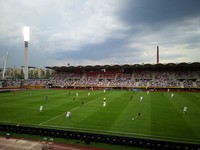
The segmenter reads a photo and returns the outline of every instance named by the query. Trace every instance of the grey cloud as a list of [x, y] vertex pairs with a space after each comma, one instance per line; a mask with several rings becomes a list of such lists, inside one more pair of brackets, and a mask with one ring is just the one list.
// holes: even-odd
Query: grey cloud
[[132, 24], [134, 27], [134, 24], [145, 24], [152, 27], [153, 28], [162, 28], [163, 26], [167, 26], [169, 23], [178, 22], [185, 19], [192, 17], [199, 17], [200, 15], [200, 11], [199, 7], [200, 5], [200, 1], [198, 0], [190, 0], [192, 1], [184, 0], [174, 0], [176, 1], [168, 0], [149, 0], [151, 1], [142, 0], [136, 1], [138, 0], [127, 0], [128, 4], [129, 5], [124, 5], [123, 9], [120, 10], [118, 14], [119, 17], [128, 24]]
[[[108, 61], [111, 60], [116, 63], [127, 63], [154, 62], [155, 58], [155, 47], [159, 44], [161, 48], [167, 52], [161, 58], [168, 60], [173, 57], [175, 59], [184, 61], [187, 56], [186, 52], [188, 49], [196, 54], [191, 53], [188, 57], [189, 60], [198, 60], [197, 51], [199, 47], [199, 42], [200, 38], [199, 34], [200, 14], [200, 1], [198, 0], [134, 0], [109, 0], [110, 5], [104, 5], [108, 2], [100, 0], [97, 3], [103, 5], [95, 5], [93, 1], [85, 7], [85, 1], [71, 1], [59, 0], [61, 1], [48, 0], [38, 1], [15, 0], [11, 1], [0, 2], [0, 15], [1, 19], [0, 30], [0, 55], [3, 56], [8, 49], [10, 56], [10, 66], [16, 65], [21, 66], [24, 62], [24, 49], [22, 33], [22, 28], [24, 24], [30, 26], [29, 63], [34, 66], [42, 66], [59, 62], [77, 61], [80, 65], [86, 62]], [[173, 53], [175, 47], [176, 53]]]

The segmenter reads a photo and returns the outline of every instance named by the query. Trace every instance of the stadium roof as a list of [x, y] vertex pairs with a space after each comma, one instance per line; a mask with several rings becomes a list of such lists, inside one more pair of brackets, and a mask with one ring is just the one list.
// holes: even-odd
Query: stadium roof
[[57, 71], [77, 71], [77, 70], [81, 71], [100, 70], [104, 69], [109, 70], [129, 69], [131, 70], [142, 69], [195, 69], [199, 70], [200, 68], [200, 62], [186, 63], [182, 62], [184, 63], [174, 63], [160, 64], [162, 63], [156, 64], [137, 64], [129, 65], [131, 64], [117, 65], [97, 65], [93, 66], [89, 65], [85, 66], [52, 66], [54, 67], [46, 66], [45, 68], [51, 69]]

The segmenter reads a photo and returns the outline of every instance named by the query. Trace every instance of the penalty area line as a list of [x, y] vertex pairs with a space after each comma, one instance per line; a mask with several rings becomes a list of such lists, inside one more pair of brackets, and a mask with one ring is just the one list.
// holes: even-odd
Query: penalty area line
[[[61, 116], [65, 114], [66, 113], [63, 113], [50, 119], [39, 124], [37, 125], [42, 125], [50, 121], [60, 117]], [[79, 106], [75, 108], [70, 110], [71, 111], [73, 111], [81, 107]]]
[[61, 114], [50, 119], [39, 124], [38, 123], [39, 126], [44, 124], [45, 123], [46, 123], [59, 117], [62, 115], [66, 114], [64, 113]]
[[[50, 119], [39, 124], [38, 125], [40, 126], [44, 124], [57, 118], [65, 114], [66, 113], [63, 113]], [[70, 110], [71, 111], [73, 111], [81, 107], [82, 106], [77, 106], [79, 107], [76, 107]], [[85, 105], [90, 103], [100, 98], [96, 98], [96, 99], [90, 101], [86, 103], [85, 104]]]

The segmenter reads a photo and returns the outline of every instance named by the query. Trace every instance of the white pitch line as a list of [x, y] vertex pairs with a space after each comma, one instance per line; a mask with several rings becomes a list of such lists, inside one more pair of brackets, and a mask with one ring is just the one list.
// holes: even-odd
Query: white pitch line
[[[63, 113], [55, 117], [41, 123], [38, 125], [42, 125], [46, 123], [59, 117], [65, 114], [66, 113]], [[69, 111], [73, 111], [81, 107], [79, 106], [77, 107], [72, 109]], [[92, 101], [88, 102], [89, 103]], [[86, 104], [87, 104], [87, 103], [86, 102]]]
[[[52, 118], [37, 125], [39, 125], [39, 126], [44, 124], [59, 117], [65, 114], [66, 113], [63, 113], [59, 115], [54, 117], [55, 118]], [[94, 101], [95, 100], [99, 99], [100, 98], [95, 98], [97, 99], [94, 99], [86, 103], [85, 104], [85, 105], [90, 103]], [[78, 106], [78, 107], [72, 109], [69, 111], [73, 111], [81, 107], [82, 106]], [[111, 93], [110, 92], [110, 94], [111, 94]], [[109, 95], [109, 94], [108, 93], [108, 95]]]
[[[23, 123], [19, 123], [6, 121], [2, 121], [0, 122], [11, 123], [21, 124], [24, 125], [22, 124], [32, 125], [39, 126], [37, 125], [43, 126], [58, 128], [71, 129], [78, 130], [76, 129], [81, 130], [90, 131], [104, 133], [102, 132], [107, 133], [121, 134], [125, 135], [140, 136], [151, 138], [161, 138], [167, 140], [175, 140], [184, 141], [199, 142], [200, 140], [191, 139], [185, 138], [181, 138], [161, 136], [151, 135], [142, 134], [134, 133], [124, 132], [114, 131], [100, 130], [94, 129], [96, 130], [90, 129], [81, 128], [77, 128], [62, 126], [47, 125], [43, 125], [43, 124], [52, 120], [59, 117], [60, 116], [64, 114], [63, 112], [62, 114], [48, 120], [42, 123], [38, 124]], [[73, 111], [81, 107], [82, 106], [79, 106], [75, 108], [70, 111]], [[97, 100], [95, 99], [87, 103], [86, 104], [93, 102], [95, 100]], [[107, 95], [113, 94], [111, 93]], [[100, 98], [96, 98], [98, 99]]]
[[50, 121], [55, 119], [65, 114], [66, 113], [63, 113], [59, 115], [46, 121], [42, 122], [43, 123], [38, 124], [39, 126]]

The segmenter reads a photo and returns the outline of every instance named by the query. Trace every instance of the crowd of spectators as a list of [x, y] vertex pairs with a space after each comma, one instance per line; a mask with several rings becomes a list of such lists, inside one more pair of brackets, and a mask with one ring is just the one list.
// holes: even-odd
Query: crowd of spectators
[[193, 81], [191, 80], [184, 80], [183, 83], [184, 87], [187, 88], [194, 87]]
[[98, 75], [98, 73], [94, 72], [89, 72], [84, 74], [83, 74], [80, 80], [77, 80], [76, 84], [74, 85], [79, 86], [86, 86], [84, 85], [92, 86], [96, 86], [98, 83], [98, 79], [97, 81]]
[[198, 78], [198, 72], [194, 71], [175, 71], [175, 78], [178, 79], [194, 79]]
[[136, 71], [134, 71], [134, 78], [137, 79], [152, 79], [153, 77], [153, 72], [151, 71], [141, 70], [143, 71], [139, 70], [141, 71], [138, 70]]
[[200, 80], [196, 81], [196, 86], [199, 87], [200, 87]]
[[65, 83], [65, 86], [73, 86], [76, 82], [78, 80], [74, 79], [67, 79]]
[[99, 79], [114, 79], [117, 74], [114, 72], [100, 72], [98, 76]]
[[23, 85], [29, 85], [33, 86], [37, 85], [41, 86], [46, 84], [48, 81], [48, 79], [27, 79], [29, 80], [24, 80], [23, 83]]
[[50, 84], [54, 86], [63, 87], [69, 87], [73, 86], [78, 87], [90, 86], [95, 87], [95, 86], [100, 87], [180, 87], [182, 86], [186, 88], [195, 87], [200, 87], [200, 72], [190, 71], [174, 71], [170, 70], [160, 71], [149, 71], [141, 70], [143, 71], [136, 70], [138, 71], [133, 71], [132, 73], [116, 72], [106, 72], [102, 71], [96, 72], [87, 72], [81, 73], [77, 72], [73, 73], [65, 72], [59, 72], [55, 74], [53, 78], [49, 80], [45, 79], [34, 79], [24, 80], [14, 79], [16, 80], [10, 79], [6, 80], [6, 86], [10, 86], [19, 87], [21, 84], [29, 86], [34, 85], [42, 86]]
[[175, 78], [174, 76], [174, 72], [172, 72], [167, 70], [165, 71], [155, 71], [153, 80], [150, 81], [149, 84], [150, 87], [176, 87], [178, 86], [178, 82]]
[[68, 73], [70, 74], [66, 74], [66, 78], [69, 79], [81, 79], [81, 74], [79, 73]]
[[22, 79], [8, 79], [3, 81], [7, 88], [8, 87], [12, 87], [10, 88], [14, 87], [27, 86], [42, 86], [46, 85], [46, 84], [48, 81], [48, 79], [30, 79], [26, 80]]
[[4, 82], [4, 85], [7, 87], [20, 87], [21, 83], [23, 80], [19, 79], [9, 79], [5, 80], [3, 81], [2, 79], [2, 82]]
[[49, 84], [56, 86], [64, 87], [66, 82], [66, 79], [69, 74], [64, 72], [59, 72], [56, 74], [55, 75], [48, 83]]
[[121, 87], [129, 87], [136, 86], [134, 81], [132, 80], [131, 79], [131, 74], [122, 73], [118, 73], [116, 76], [116, 78], [112, 80], [111, 81], [109, 85], [109, 86], [116, 87], [114, 86]]

